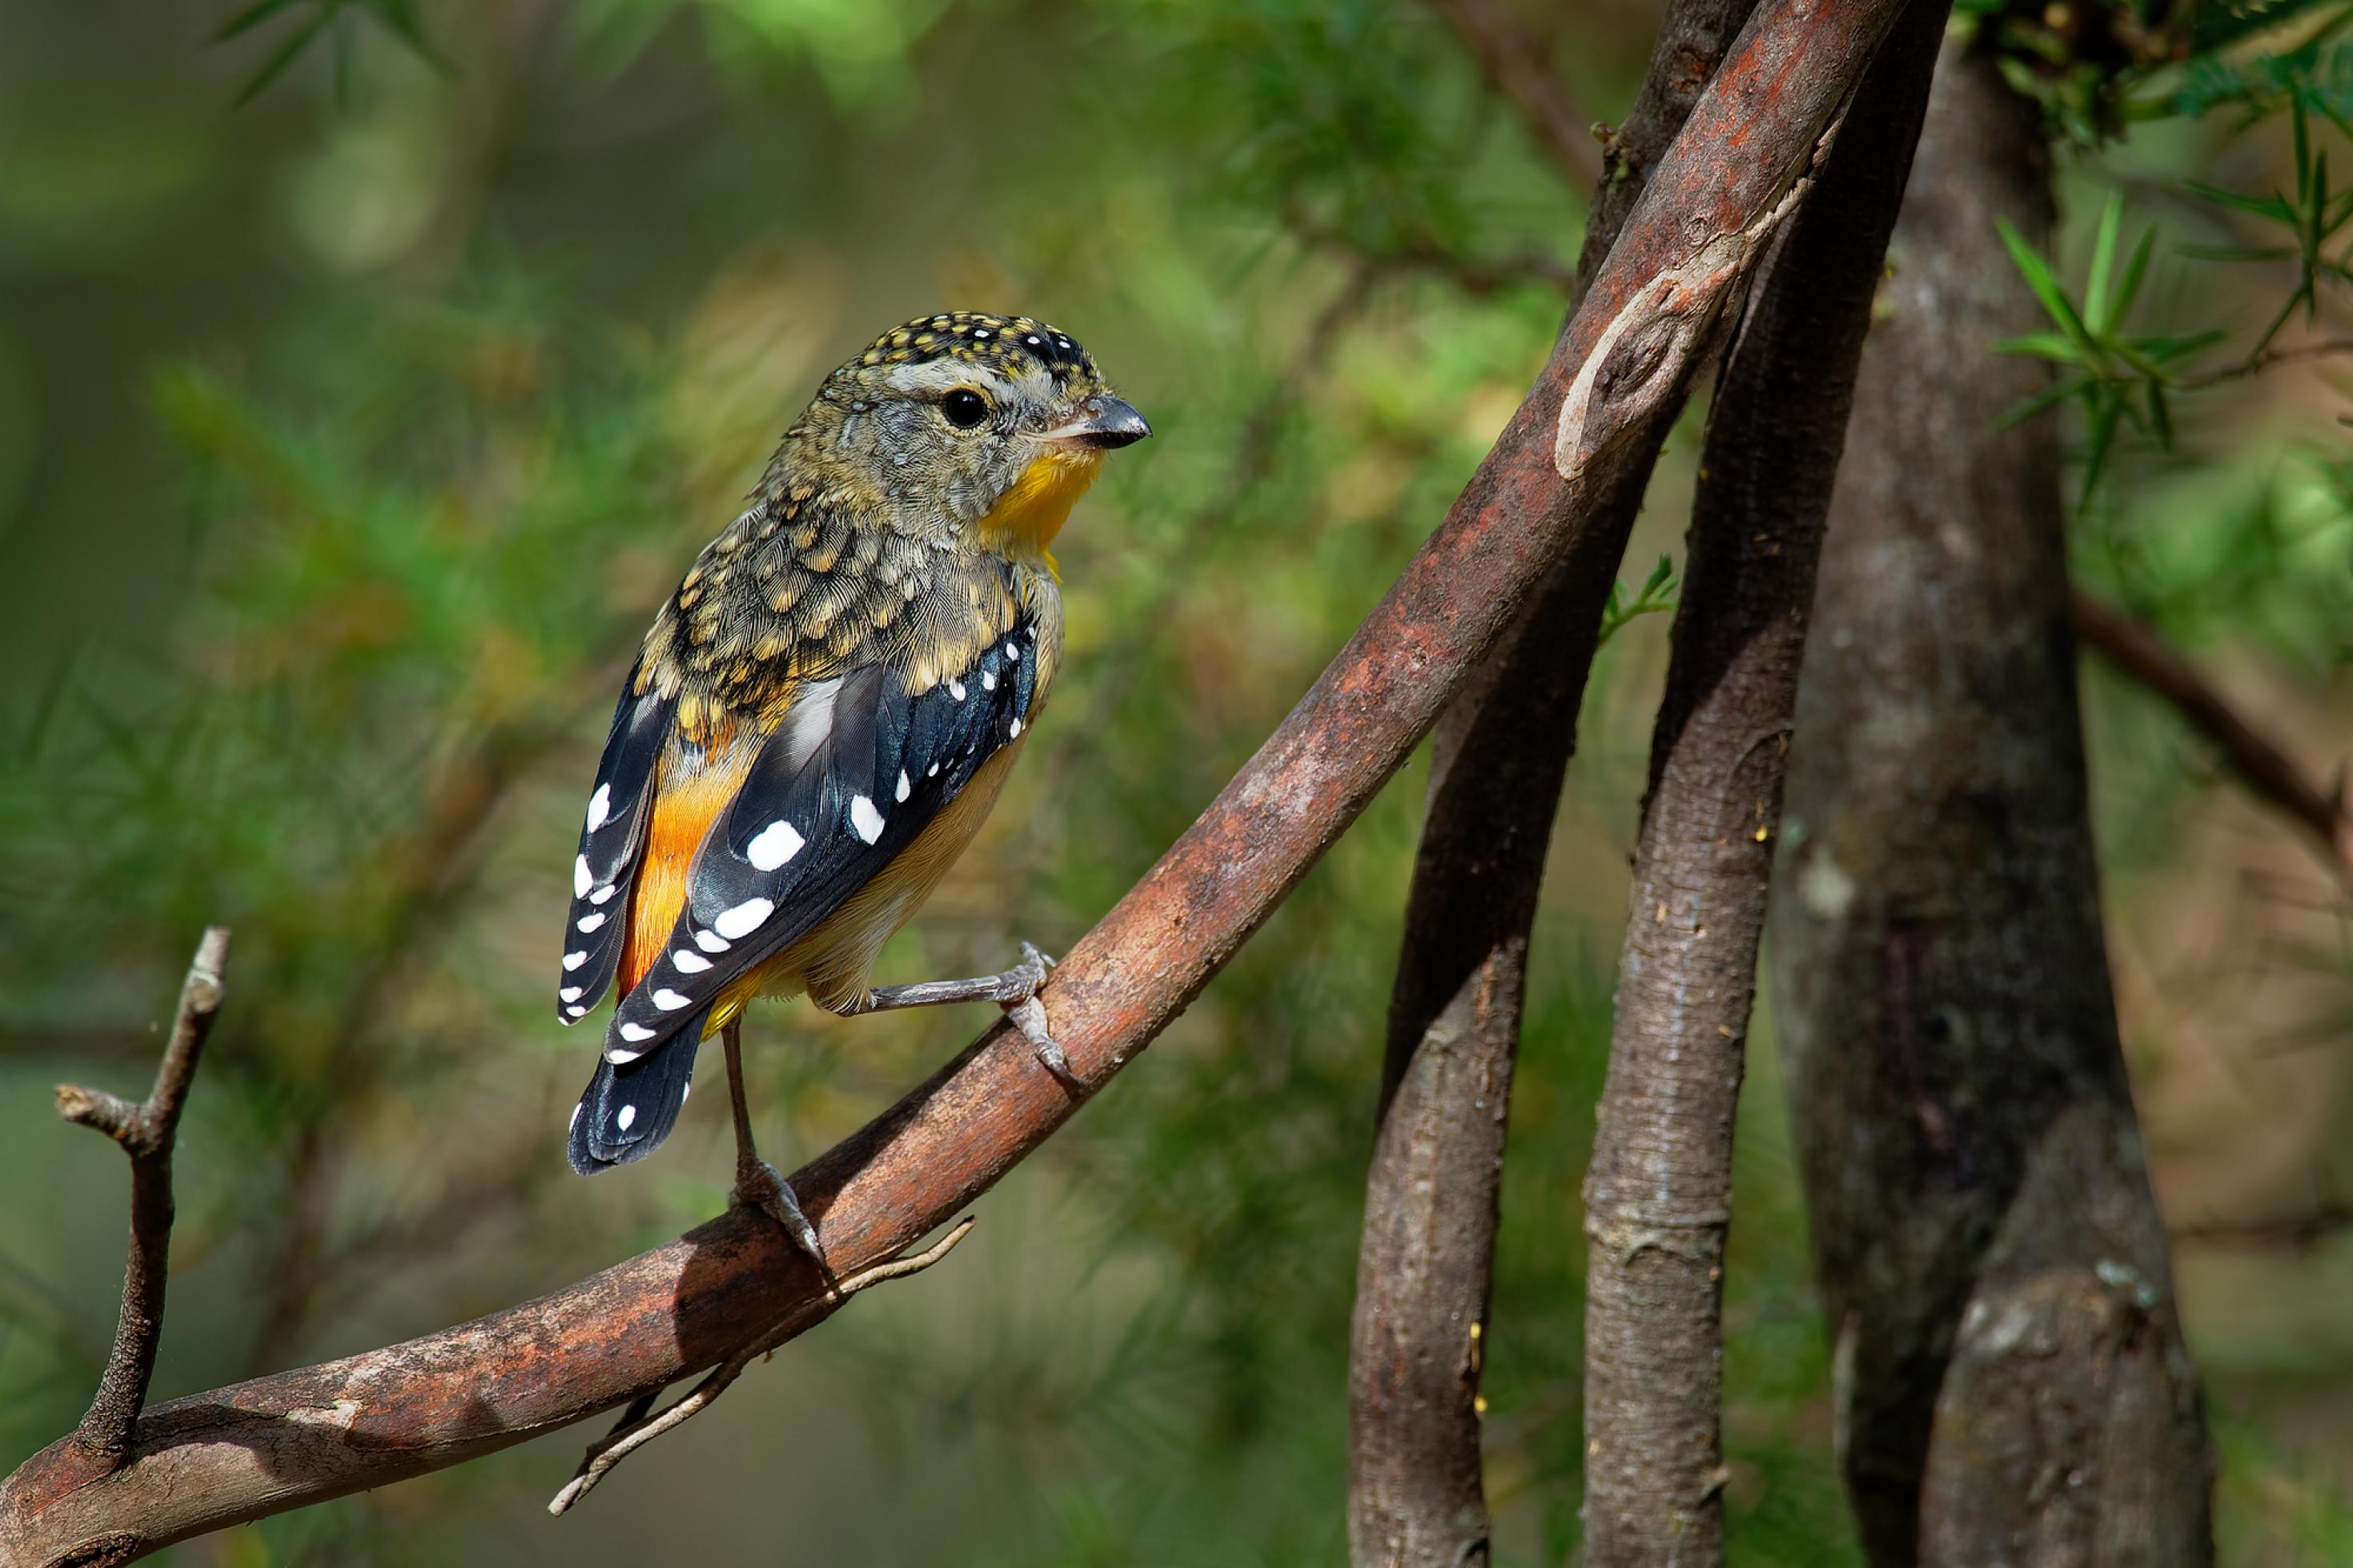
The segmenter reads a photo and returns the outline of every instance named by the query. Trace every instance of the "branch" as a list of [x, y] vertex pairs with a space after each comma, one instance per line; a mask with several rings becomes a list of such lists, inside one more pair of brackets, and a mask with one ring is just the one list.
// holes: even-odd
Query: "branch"
[[69, 1084], [56, 1089], [57, 1109], [66, 1120], [103, 1131], [125, 1149], [132, 1171], [131, 1237], [115, 1339], [98, 1389], [73, 1440], [105, 1470], [120, 1466], [127, 1456], [154, 1366], [164, 1310], [174, 1205], [172, 1165], [177, 1124], [206, 1038], [221, 1004], [230, 931], [217, 925], [205, 931], [185, 979], [171, 1035], [147, 1100], [134, 1104], [105, 1092]]
[[[1581, 542], [1632, 448], [1658, 439], [1678, 409], [1646, 389], [1627, 437], [1567, 480], [1551, 453], [1562, 397], [1603, 330], [1653, 278], [1771, 207], [1806, 162], [1897, 7], [1895, 0], [1860, 0], [1834, 7], [1778, 3], [1743, 35], [1558, 341], [1533, 389], [1440, 527], [1291, 715], [1186, 834], [1069, 954], [1040, 997], [1074, 1071], [1075, 1092], [1048, 1075], [1011, 1026], [994, 1027], [892, 1110], [791, 1178], [835, 1270], [847, 1275], [891, 1257], [977, 1198], [1123, 1068], [1193, 999], [1361, 812], [1500, 639], [1552, 566]], [[399, 1345], [187, 1397], [149, 1412], [130, 1460], [113, 1475], [96, 1474], [70, 1442], [44, 1449], [0, 1486], [0, 1568], [104, 1550], [112, 1563], [195, 1533], [453, 1465], [659, 1391], [817, 1311], [826, 1294], [813, 1266], [762, 1216], [733, 1212], [578, 1284], [466, 1325]]]
[[2072, 594], [2072, 616], [2082, 639], [2126, 674], [2170, 704], [2189, 725], [2214, 743], [2230, 767], [2253, 794], [2306, 828], [2337, 875], [2353, 883], [2353, 795], [2332, 795], [2306, 775], [2283, 750], [2253, 727], [2200, 672], [2152, 629], [2079, 589]]
[[2256, 375], [2278, 364], [2353, 354], [2353, 336], [2324, 339], [2283, 349], [2265, 348], [2238, 363], [2200, 374], [2185, 376], [2173, 384], [2182, 390], [2200, 389]]
[[[1360, 1563], [1478, 1562], [1485, 1554], [1491, 1524], [1482, 1483], [1482, 1373], [1508, 1102], [1522, 1019], [1527, 949], [1556, 810], [1609, 593], [1650, 472], [1647, 454], [1595, 505], [1593, 519], [1500, 651], [1437, 723], [1427, 808], [1390, 1005], [1375, 1149], [1370, 1162], [1351, 1328], [1349, 1523], [1352, 1559]], [[1651, 166], [1663, 155], [1750, 10], [1750, 0], [1675, 0], [1661, 31], [1622, 150], [1627, 179], [1599, 193], [1571, 302], [1613, 246]]]
[[1579, 113], [1544, 63], [1543, 51], [1513, 17], [1488, 0], [1440, 0], [1440, 7], [1489, 78], [1515, 105], [1540, 147], [1571, 183], [1580, 188], [1595, 184], [1604, 174], [1600, 147], [1594, 137], [1592, 117]]
[[[627, 1456], [684, 1422], [716, 1400], [753, 1361], [814, 1323], [797, 1322], [734, 1352], [716, 1368], [693, 1391], [659, 1414], [649, 1414], [651, 1400], [638, 1401], [613, 1431], [590, 1447], [576, 1473], [548, 1505], [551, 1515], [561, 1516], [590, 1490]], [[963, 1240], [976, 1221], [966, 1215], [933, 1246], [920, 1253], [876, 1264], [832, 1287], [824, 1304], [828, 1313], [851, 1295], [877, 1284], [918, 1274], [941, 1260]]]
[[2279, 1247], [2306, 1251], [2353, 1227], [2353, 1204], [2331, 1200], [2301, 1212], [2259, 1219], [2232, 1220], [2214, 1219], [2171, 1227], [2169, 1234], [2175, 1242], [2226, 1247]]
[[1733, 1133], [1810, 605], [1864, 336], [1918, 134], [1947, 6], [1940, 0], [1912, 0], [1869, 69], [1819, 174], [1820, 188], [1792, 215], [1723, 372], [1708, 423], [1633, 874], [1609, 1057], [1586, 1186], [1586, 1551], [1595, 1563], [1713, 1564], [1723, 1557], [1722, 1291], [1732, 1183]]

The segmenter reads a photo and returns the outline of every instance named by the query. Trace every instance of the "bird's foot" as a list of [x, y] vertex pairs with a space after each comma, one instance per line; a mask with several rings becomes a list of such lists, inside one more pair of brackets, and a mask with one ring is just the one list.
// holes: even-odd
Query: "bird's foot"
[[1009, 984], [999, 997], [1008, 1018], [1020, 1031], [1040, 1065], [1067, 1089], [1080, 1086], [1065, 1053], [1050, 1033], [1044, 1007], [1036, 995], [1056, 962], [1030, 942], [1020, 942], [1023, 963], [1002, 977]]
[[730, 1205], [755, 1209], [775, 1220], [811, 1258], [823, 1267], [824, 1258], [815, 1228], [805, 1215], [789, 1184], [768, 1163], [754, 1158], [741, 1163]]
[[1030, 1001], [1042, 987], [1050, 972], [1056, 966], [1056, 961], [1027, 941], [1018, 943], [1022, 963], [993, 977], [996, 986], [995, 999], [1009, 1008]]

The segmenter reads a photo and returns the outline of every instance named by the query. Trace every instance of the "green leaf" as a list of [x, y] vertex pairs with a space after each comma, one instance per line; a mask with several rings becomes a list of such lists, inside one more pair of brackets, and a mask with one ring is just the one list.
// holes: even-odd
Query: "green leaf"
[[2080, 364], [2080, 356], [2073, 342], [2063, 334], [2054, 332], [2037, 332], [2003, 340], [1993, 345], [1997, 353], [2031, 355], [2067, 364]]
[[2024, 401], [1998, 418], [1995, 425], [1997, 430], [2008, 429], [2032, 417], [2068, 397], [2083, 392], [2097, 384], [2095, 378], [2086, 376], [2065, 382], [2058, 383]]
[[1673, 577], [1673, 565], [1670, 555], [1662, 552], [1657, 563], [1639, 592], [1638, 598], [1647, 600], [1671, 583]]
[[2046, 310], [2084, 356], [2096, 360], [2098, 349], [2048, 263], [2006, 219], [1997, 219], [1997, 227], [2015, 266]]
[[334, 13], [332, 9], [322, 9], [287, 39], [248, 83], [235, 100], [234, 107], [242, 107], [253, 100], [290, 67], [329, 22]]
[[211, 37], [210, 42], [218, 43], [234, 37], [252, 29], [294, 4], [296, 0], [256, 0], [252, 4], [228, 19]]
[[2227, 262], [2272, 261], [2295, 258], [2302, 253], [2296, 247], [2239, 247], [2183, 246], [2178, 253], [2190, 258]]
[[2084, 318], [2093, 333], [2105, 335], [2110, 328], [2108, 289], [2119, 236], [2123, 206], [2122, 195], [2113, 192], [2105, 205], [2097, 226], [2084, 296]]
[[2126, 318], [2143, 282], [2157, 237], [2157, 228], [2153, 224], [2144, 234], [2127, 264], [2124, 277], [2119, 284], [2113, 310], [2113, 321], [2119, 324]]
[[2306, 115], [2301, 94], [2290, 98], [2290, 115], [2292, 132], [2292, 150], [2297, 182], [2296, 206], [2300, 209], [2312, 205], [2312, 184], [2314, 170]]
[[2126, 341], [2124, 347], [2153, 361], [2163, 363], [2208, 348], [2227, 339], [2229, 331], [2223, 329], [2215, 329], [2194, 333], [2137, 337]]
[[2248, 213], [2294, 228], [2296, 225], [2299, 216], [2295, 207], [2277, 193], [2266, 198], [2252, 197], [2194, 181], [2185, 182], [2186, 188], [2205, 200]]
[[2077, 504], [2078, 512], [2088, 506], [2102, 475], [2112, 446], [2119, 416], [2128, 407], [2120, 395], [2094, 395], [2091, 418], [2084, 479]]
[[412, 52], [447, 76], [455, 76], [455, 65], [430, 41], [416, 14], [413, 0], [368, 0], [368, 8], [386, 28], [408, 46]]

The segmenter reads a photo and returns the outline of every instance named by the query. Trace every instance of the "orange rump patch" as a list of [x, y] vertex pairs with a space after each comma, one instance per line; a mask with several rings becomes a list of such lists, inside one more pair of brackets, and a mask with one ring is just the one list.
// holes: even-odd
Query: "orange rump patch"
[[[688, 878], [695, 856], [712, 825], [731, 806], [755, 755], [754, 748], [730, 748], [730, 754], [683, 764], [675, 752], [664, 756], [653, 785], [654, 802], [645, 848], [632, 890], [629, 930], [617, 976], [621, 991], [632, 990], [664, 951], [685, 903]], [[689, 765], [694, 770], [690, 776], [679, 776]]]

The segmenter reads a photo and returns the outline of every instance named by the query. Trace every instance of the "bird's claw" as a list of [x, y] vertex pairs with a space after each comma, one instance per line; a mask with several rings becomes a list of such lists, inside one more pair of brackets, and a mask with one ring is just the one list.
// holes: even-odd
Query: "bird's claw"
[[790, 1185], [772, 1165], [756, 1159], [740, 1170], [731, 1201], [733, 1205], [754, 1208], [774, 1219], [805, 1253], [822, 1266], [824, 1258], [815, 1228], [804, 1214]]
[[1070, 1088], [1078, 1087], [1078, 1080], [1063, 1049], [1051, 1035], [1042, 1004], [1033, 996], [1007, 1005], [1008, 1017], [1022, 1034], [1040, 1065], [1060, 1082]]

